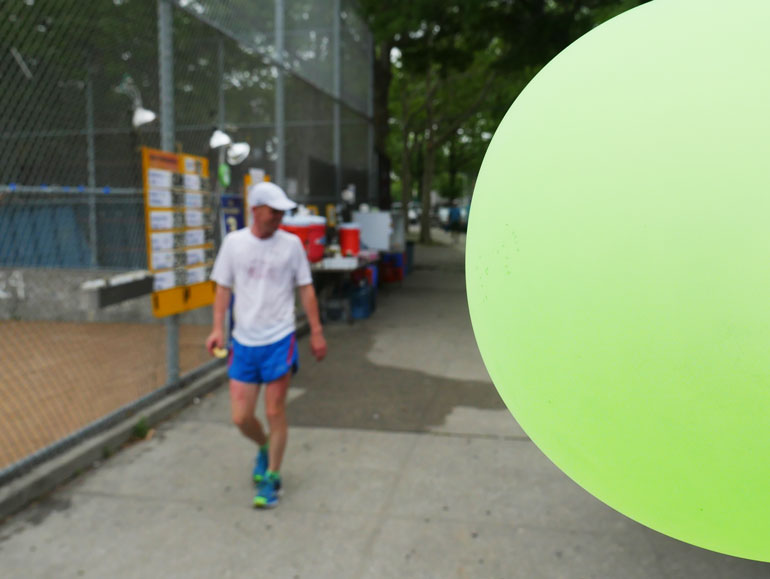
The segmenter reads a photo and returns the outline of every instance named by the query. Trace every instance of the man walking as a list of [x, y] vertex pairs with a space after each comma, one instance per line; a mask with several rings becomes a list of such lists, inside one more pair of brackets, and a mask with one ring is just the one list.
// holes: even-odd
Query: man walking
[[[213, 328], [205, 344], [210, 353], [224, 346], [223, 328], [226, 311], [234, 292], [234, 326], [229, 368], [232, 419], [243, 435], [254, 441], [259, 447], [253, 474], [258, 489], [253, 503], [257, 507], [273, 507], [277, 505], [281, 484], [280, 469], [287, 441], [286, 397], [291, 375], [299, 369], [295, 333], [295, 287], [299, 288], [299, 296], [310, 326], [310, 347], [315, 358], [320, 361], [325, 357], [327, 348], [320, 320], [309, 264], [299, 237], [279, 229], [284, 212], [296, 207], [280, 187], [268, 181], [251, 187], [247, 196], [253, 217], [252, 226], [228, 234], [224, 239], [213, 268], [211, 279], [217, 283], [214, 305]], [[264, 384], [266, 417], [269, 429], [269, 438], [255, 414], [260, 384]]]

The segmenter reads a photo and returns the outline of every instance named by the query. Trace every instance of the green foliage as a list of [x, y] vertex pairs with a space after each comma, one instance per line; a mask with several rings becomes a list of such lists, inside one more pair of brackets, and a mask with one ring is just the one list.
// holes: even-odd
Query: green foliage
[[[490, 138], [506, 111], [529, 80], [557, 53], [577, 38], [601, 22], [646, 0], [452, 0], [445, 2], [430, 0], [394, 0], [384, 5], [378, 0], [359, 0], [375, 38], [379, 66], [375, 70], [375, 86], [389, 85], [376, 93], [382, 97], [375, 102], [376, 131], [389, 133], [375, 135], [375, 142], [384, 143], [399, 183], [394, 189], [413, 191], [418, 188], [426, 199], [434, 184], [443, 195], [451, 198], [469, 193]], [[424, 202], [423, 213], [427, 221], [429, 203]], [[382, 69], [390, 55], [391, 69]]]
[[132, 429], [132, 438], [138, 440], [144, 440], [147, 436], [150, 430], [150, 427], [146, 418], [147, 417], [141, 417], [137, 422]]

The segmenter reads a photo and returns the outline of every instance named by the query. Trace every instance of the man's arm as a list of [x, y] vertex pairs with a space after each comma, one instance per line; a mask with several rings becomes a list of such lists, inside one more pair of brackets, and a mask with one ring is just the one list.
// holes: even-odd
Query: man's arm
[[323, 329], [321, 324], [317, 298], [312, 284], [308, 284], [299, 287], [299, 293], [301, 302], [309, 323], [310, 329], [310, 339], [311, 351], [318, 361], [322, 360], [325, 356], [327, 351], [327, 347], [325, 339], [323, 335]]
[[230, 288], [221, 285], [217, 285], [213, 307], [213, 318], [212, 331], [206, 341], [206, 346], [208, 351], [213, 354], [213, 348], [224, 348], [224, 334], [223, 330], [226, 312], [230, 303], [232, 293]]

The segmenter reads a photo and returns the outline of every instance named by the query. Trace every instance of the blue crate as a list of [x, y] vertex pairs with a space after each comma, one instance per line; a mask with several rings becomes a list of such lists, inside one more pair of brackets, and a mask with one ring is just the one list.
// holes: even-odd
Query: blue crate
[[365, 319], [370, 317], [372, 312], [372, 288], [368, 285], [361, 285], [353, 290], [350, 297], [351, 309], [351, 315], [353, 319]]

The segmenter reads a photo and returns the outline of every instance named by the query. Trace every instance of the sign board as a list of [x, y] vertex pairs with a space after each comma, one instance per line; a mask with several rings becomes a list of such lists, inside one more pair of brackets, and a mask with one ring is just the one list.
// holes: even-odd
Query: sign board
[[208, 161], [202, 157], [167, 152], [143, 147], [142, 152], [148, 268], [154, 276], [152, 299], [153, 314], [157, 317], [163, 317], [210, 305], [215, 296], [215, 284], [209, 280], [214, 258], [214, 215]]
[[241, 196], [235, 195], [222, 195], [220, 198], [220, 229], [222, 236], [245, 227], [244, 212], [244, 200]]

